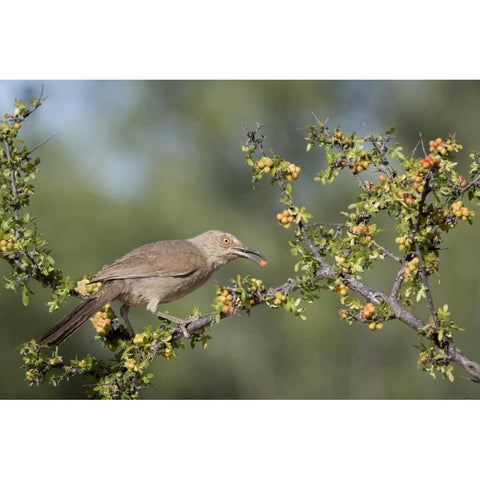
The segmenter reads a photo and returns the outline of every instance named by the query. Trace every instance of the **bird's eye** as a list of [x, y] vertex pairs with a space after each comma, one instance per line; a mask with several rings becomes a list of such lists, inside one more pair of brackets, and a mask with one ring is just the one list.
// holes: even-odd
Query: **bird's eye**
[[230, 238], [226, 237], [223, 237], [222, 240], [223, 245], [226, 246], [230, 245], [231, 241]]

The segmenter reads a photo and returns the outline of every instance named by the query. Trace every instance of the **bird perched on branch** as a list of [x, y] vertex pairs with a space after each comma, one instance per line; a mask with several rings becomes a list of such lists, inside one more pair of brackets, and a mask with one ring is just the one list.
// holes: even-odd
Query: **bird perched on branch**
[[40, 343], [53, 347], [62, 343], [106, 304], [119, 299], [123, 304], [120, 311], [130, 335], [134, 334], [128, 318], [129, 307], [144, 307], [153, 314], [181, 324], [186, 322], [157, 311], [158, 304], [167, 303], [180, 298], [203, 285], [216, 270], [226, 263], [237, 258], [246, 258], [262, 266], [266, 266], [266, 259], [261, 253], [246, 247], [234, 236], [226, 232], [211, 230], [189, 239], [160, 241], [144, 245], [135, 249], [104, 267], [93, 278], [90, 283], [101, 282], [101, 286], [98, 292], [88, 297], [70, 313], [63, 318], [39, 339]]

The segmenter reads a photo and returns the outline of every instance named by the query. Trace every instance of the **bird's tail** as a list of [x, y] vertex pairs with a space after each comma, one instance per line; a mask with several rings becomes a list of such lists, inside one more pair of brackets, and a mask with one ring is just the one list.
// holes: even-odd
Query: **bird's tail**
[[46, 333], [39, 339], [39, 343], [52, 347], [57, 346], [63, 342], [86, 322], [90, 318], [118, 295], [118, 288], [113, 284], [109, 283], [101, 287], [101, 288], [96, 294], [89, 296], [86, 300], [58, 322]]

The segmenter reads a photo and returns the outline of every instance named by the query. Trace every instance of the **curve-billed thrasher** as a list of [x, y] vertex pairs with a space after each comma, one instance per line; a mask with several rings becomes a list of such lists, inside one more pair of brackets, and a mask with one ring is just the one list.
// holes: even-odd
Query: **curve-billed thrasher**
[[[70, 313], [63, 318], [38, 340], [49, 346], [57, 346], [65, 340], [106, 304], [116, 300], [124, 302], [120, 312], [131, 335], [133, 331], [128, 320], [128, 311], [131, 306], [144, 306], [150, 313], [175, 321], [179, 320], [157, 311], [157, 305], [178, 299], [198, 288], [221, 266], [229, 261], [239, 257], [247, 258], [262, 266], [266, 266], [265, 258], [261, 253], [246, 247], [235, 237], [229, 233], [218, 231], [208, 231], [190, 239], [161, 241], [147, 244], [133, 250], [122, 257], [107, 265], [94, 276], [90, 283], [101, 282], [101, 286], [98, 292], [90, 296]], [[250, 254], [258, 256], [264, 260], [257, 259]]]

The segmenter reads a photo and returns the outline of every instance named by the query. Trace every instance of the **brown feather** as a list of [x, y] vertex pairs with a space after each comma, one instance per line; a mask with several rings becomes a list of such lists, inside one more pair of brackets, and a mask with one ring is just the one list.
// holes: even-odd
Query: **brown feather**
[[119, 291], [118, 285], [109, 283], [101, 288], [97, 294], [88, 297], [83, 303], [79, 305], [71, 312], [54, 325], [50, 330], [39, 339], [39, 343], [44, 344], [50, 347], [59, 345], [83, 325], [86, 321], [103, 308], [106, 303], [108, 303], [118, 295]]
[[[172, 240], [168, 241], [155, 242], [145, 245], [133, 250], [124, 256], [116, 260], [105, 266], [93, 277], [92, 282], [134, 278], [163, 277], [170, 277], [187, 276], [206, 265], [206, 260], [204, 256], [193, 244], [186, 240]], [[174, 263], [171, 259], [175, 259]]]

